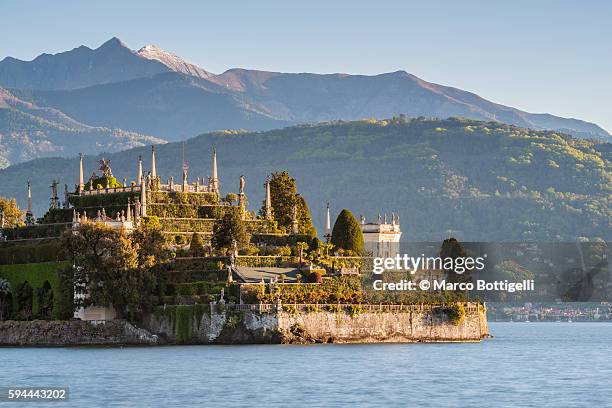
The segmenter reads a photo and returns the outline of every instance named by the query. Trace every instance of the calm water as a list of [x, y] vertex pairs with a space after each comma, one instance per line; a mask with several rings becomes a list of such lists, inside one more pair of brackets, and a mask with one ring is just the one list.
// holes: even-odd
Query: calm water
[[[609, 387], [612, 376], [612, 323], [491, 323], [491, 331], [496, 337], [478, 344], [335, 345], [291, 346], [200, 346], [141, 348], [76, 348], [0, 349], [0, 386], [70, 386], [70, 406], [89, 407], [126, 406], [308, 406], [358, 406], [489, 407], [493, 406], [552, 407], [612, 407], [612, 394]], [[49, 405], [57, 407], [63, 404], [35, 403], [37, 407]], [[7, 403], [6, 406], [23, 407], [27, 404]]]

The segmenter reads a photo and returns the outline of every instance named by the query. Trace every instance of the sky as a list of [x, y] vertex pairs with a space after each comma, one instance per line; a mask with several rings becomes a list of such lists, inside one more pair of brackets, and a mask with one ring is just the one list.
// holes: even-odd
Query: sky
[[84, 45], [95, 48], [115, 35], [133, 50], [148, 44], [156, 44], [211, 72], [218, 73], [236, 67], [287, 72], [373, 74], [404, 70], [428, 81], [474, 92], [489, 100], [535, 113], [544, 112], [591, 121], [612, 133], [612, 1], [603, 0], [579, 1], [552, 0], [474, 1], [330, 1], [310, 0], [301, 2], [281, 1], [156, 1], [152, 0], [56, 1], [1, 0], [0, 5], [0, 60], [6, 56], [29, 60], [44, 52], [56, 53]]

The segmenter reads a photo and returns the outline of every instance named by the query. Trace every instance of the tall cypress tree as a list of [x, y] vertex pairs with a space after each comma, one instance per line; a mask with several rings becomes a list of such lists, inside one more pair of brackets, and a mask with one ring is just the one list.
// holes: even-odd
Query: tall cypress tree
[[[313, 225], [308, 206], [305, 199], [297, 193], [296, 180], [290, 176], [287, 171], [279, 171], [271, 174], [270, 179], [270, 190], [272, 210], [274, 218], [279, 228], [287, 233], [291, 231], [293, 216], [293, 207], [296, 206], [299, 232], [312, 237], [316, 236], [316, 230]], [[265, 200], [260, 211], [260, 215], [265, 215]]]
[[315, 237], [317, 233], [312, 221], [310, 213], [309, 208], [306, 201], [303, 196], [297, 194], [296, 196], [297, 204], [298, 224], [298, 228], [300, 233], [311, 237]]
[[[290, 231], [292, 218], [293, 206], [296, 205], [296, 195], [297, 189], [295, 179], [290, 176], [287, 171], [273, 172], [270, 178], [270, 192], [273, 215], [280, 229], [286, 231]], [[265, 208], [262, 206], [260, 213], [265, 214]]]
[[364, 238], [359, 223], [350, 211], [346, 209], [343, 209], [338, 216], [333, 227], [331, 242], [337, 248], [351, 251], [357, 254], [362, 254], [364, 250]]

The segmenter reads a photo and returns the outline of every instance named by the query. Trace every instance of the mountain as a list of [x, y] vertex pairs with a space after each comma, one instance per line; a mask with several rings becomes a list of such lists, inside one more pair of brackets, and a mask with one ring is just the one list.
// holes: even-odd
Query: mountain
[[[535, 131], [504, 124], [463, 119], [430, 120], [426, 119], [339, 122], [296, 126], [264, 132], [216, 132], [202, 135], [182, 143], [169, 143], [156, 148], [157, 172], [165, 179], [169, 176], [180, 177], [183, 154], [189, 166], [190, 180], [211, 174], [211, 152], [214, 145], [217, 149], [222, 193], [236, 192], [241, 174], [246, 176], [246, 193], [251, 209], [258, 209], [264, 197], [264, 180], [271, 171], [287, 170], [296, 178], [299, 192], [306, 198], [320, 235], [324, 233], [322, 229], [326, 202], [330, 202], [335, 215], [344, 207], [373, 221], [379, 212], [397, 211], [400, 215], [404, 241], [438, 241], [451, 235], [465, 241], [573, 241], [580, 237], [612, 239], [610, 224], [612, 217], [609, 200], [612, 189], [612, 144], [578, 139], [551, 131]], [[49, 181], [55, 178], [72, 185], [78, 178], [78, 158], [46, 158], [16, 165], [0, 171], [0, 196], [17, 196], [21, 205], [25, 205], [25, 184], [32, 177], [37, 216], [41, 216], [47, 202]], [[143, 155], [145, 169], [150, 167], [150, 148], [138, 148], [109, 155], [115, 175], [134, 180], [137, 170], [137, 157]], [[96, 168], [98, 157], [88, 156], [84, 164], [87, 174]]]
[[136, 52], [129, 49], [118, 38], [112, 38], [97, 48], [93, 50], [85, 46], [81, 46], [70, 51], [54, 54], [42, 54], [31, 61], [24, 61], [9, 57], [4, 58], [0, 63], [0, 86], [5, 88], [36, 89], [48, 90], [55, 89], [75, 89], [100, 84], [109, 83], [150, 76], [163, 72], [169, 71], [168, 67], [158, 61], [142, 57]]
[[53, 55], [44, 54], [31, 61], [21, 61], [8, 57], [0, 62], [0, 84], [22, 99], [38, 105], [58, 109], [80, 122], [149, 134], [171, 140], [181, 140], [200, 132], [209, 130], [247, 128], [253, 130], [277, 128], [290, 124], [309, 123], [331, 120], [352, 120], [398, 116], [402, 114], [414, 117], [463, 117], [481, 120], [491, 120], [537, 130], [556, 130], [582, 138], [612, 140], [609, 133], [595, 124], [576, 119], [558, 117], [550, 114], [534, 114], [488, 101], [473, 93], [428, 82], [403, 71], [374, 75], [287, 73], [234, 69], [215, 75], [180, 58], [154, 45], [145, 46], [138, 51], [131, 50], [116, 37], [94, 50], [83, 46], [70, 51]]
[[177, 56], [155, 45], [147, 45], [139, 50], [137, 53], [140, 56], [150, 60], [158, 61], [172, 71], [181, 73], [200, 78], [210, 78], [215, 75], [195, 65], [189, 63]]
[[30, 160], [37, 157], [60, 156], [73, 156], [78, 152], [97, 153], [105, 151], [114, 152], [152, 143], [164, 143], [161, 139], [116, 129], [88, 126], [71, 118], [55, 108], [41, 107], [19, 99], [4, 89], [0, 88], [0, 168], [8, 167], [10, 164]]
[[285, 126], [292, 123], [273, 116], [251, 104], [240, 95], [232, 92], [226, 92], [220, 85], [195, 77], [173, 72], [139, 79], [72, 90], [50, 91], [11, 90], [18, 97], [41, 106], [51, 106], [62, 111], [81, 122], [97, 126], [127, 129], [135, 132], [154, 135], [166, 140], [175, 141], [182, 140], [202, 132], [229, 128], [240, 129], [262, 130]]
[[383, 118], [403, 114], [414, 117], [463, 117], [484, 120], [493, 120], [526, 128], [561, 130], [582, 137], [611, 138], [606, 131], [594, 124], [574, 119], [568, 119], [546, 114], [532, 114], [488, 101], [475, 94], [458, 89], [427, 82], [404, 71], [400, 71], [372, 76], [339, 74], [324, 75], [312, 74], [289, 74], [239, 69], [233, 69], [210, 79], [215, 82], [251, 98], [268, 111], [282, 119], [294, 122], [318, 122], [337, 119], [354, 120], [365, 118]]

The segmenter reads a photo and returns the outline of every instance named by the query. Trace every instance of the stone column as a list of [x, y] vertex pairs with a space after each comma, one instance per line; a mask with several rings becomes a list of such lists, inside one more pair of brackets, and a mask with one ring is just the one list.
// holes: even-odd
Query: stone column
[[141, 189], [140, 210], [141, 208], [140, 215], [144, 218], [147, 214], [147, 187], [147, 183], [143, 175], [142, 181]]
[[270, 186], [270, 182], [268, 179], [266, 182], [266, 191], [265, 212], [265, 218], [268, 220], [272, 220], [272, 212], [271, 199]]
[[32, 213], [32, 201], [31, 186], [31, 182], [32, 181], [28, 180], [27, 185], [27, 203], [26, 220], [26, 224], [28, 225], [32, 225], [35, 223], [33, 211]]
[[139, 156], [138, 160], [138, 164], [137, 181], [138, 185], [141, 185], [142, 175], [143, 177], [142, 168], [142, 156]]
[[152, 179], [156, 179], [157, 175], [156, 170], [155, 149], [155, 146], [153, 144], [152, 149], [152, 154], [151, 158], [152, 162], [151, 166], [151, 175]]
[[214, 147], [213, 150], [213, 164], [212, 185], [213, 191], [217, 194], [219, 194], [219, 182], [218, 178], [217, 161], [216, 149]]
[[84, 188], [84, 176], [83, 161], [83, 157], [84, 159], [83, 153], [80, 153], [79, 156], [80, 163], [79, 172], [79, 192], [81, 192]]
[[330, 210], [330, 206], [328, 201], [326, 208], [326, 216], [325, 233], [324, 237], [325, 237], [327, 243], [329, 243], [331, 238], [331, 227]]

